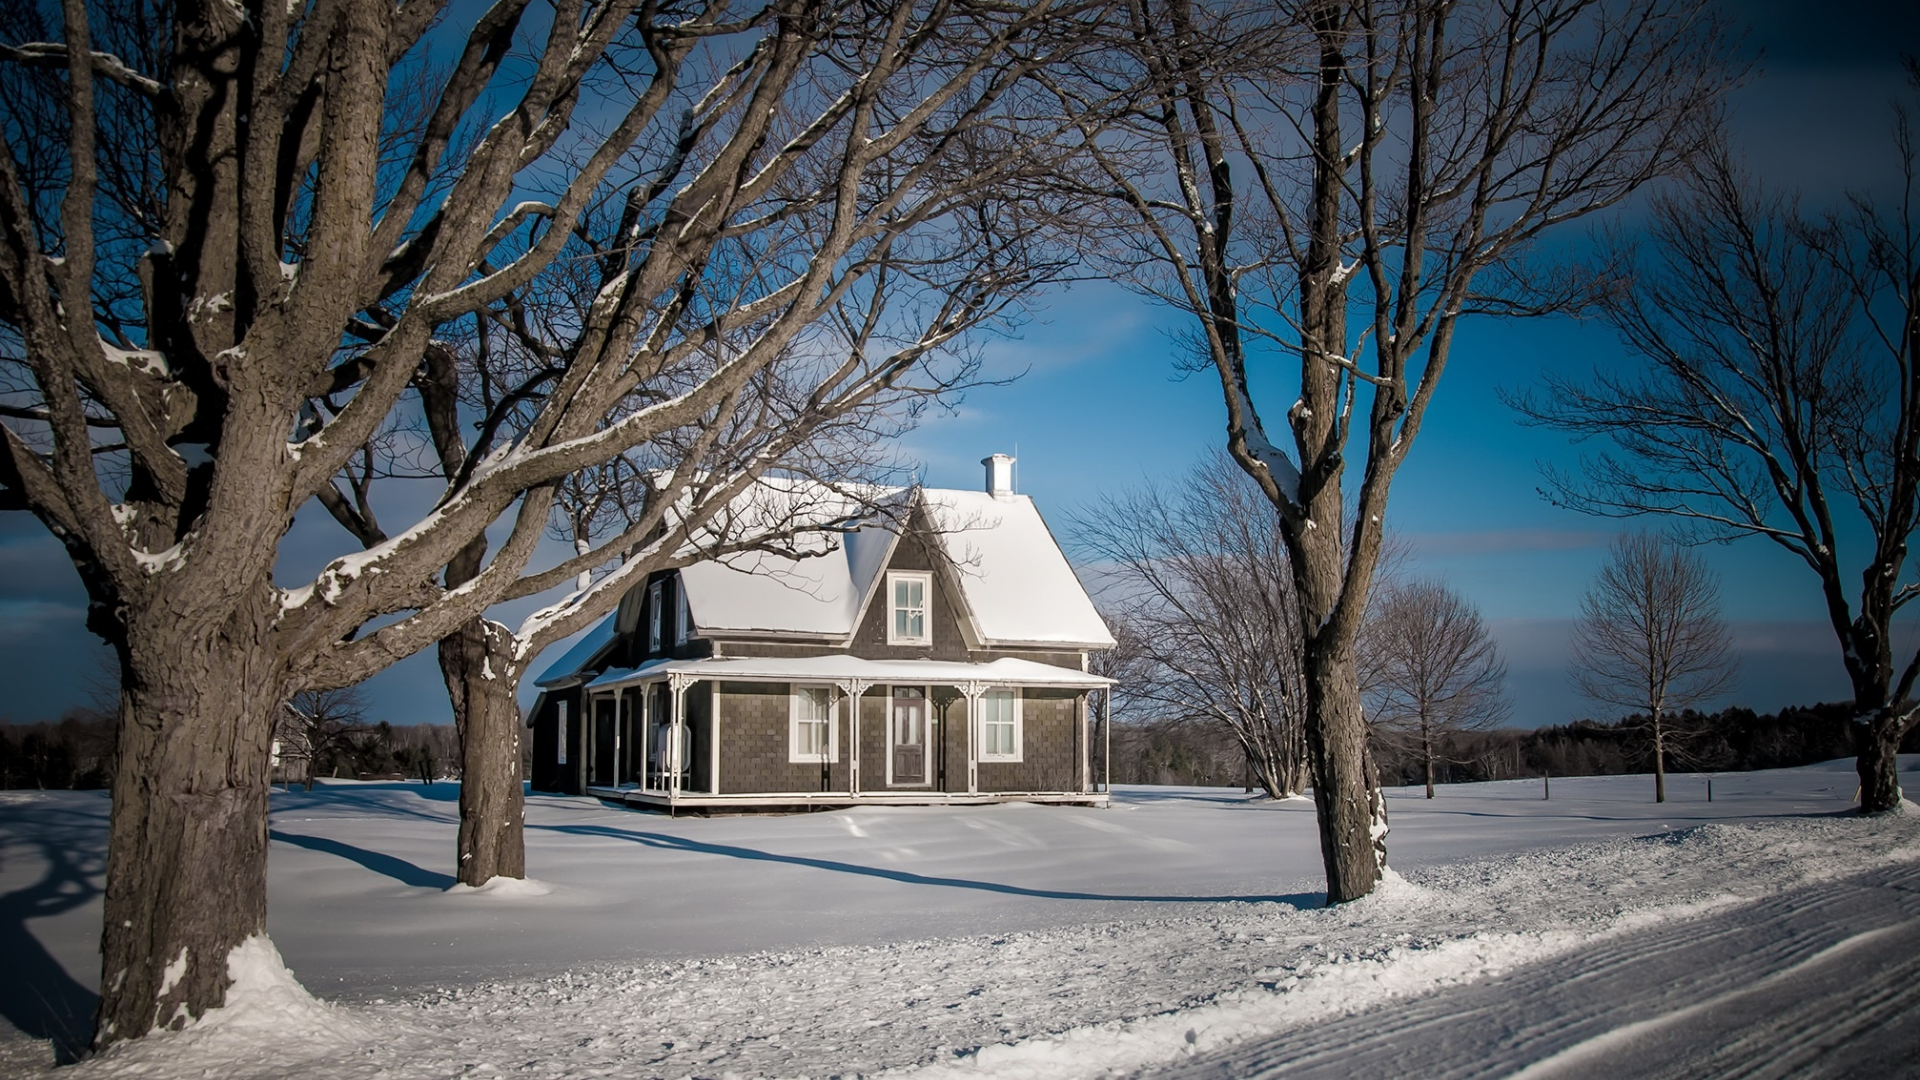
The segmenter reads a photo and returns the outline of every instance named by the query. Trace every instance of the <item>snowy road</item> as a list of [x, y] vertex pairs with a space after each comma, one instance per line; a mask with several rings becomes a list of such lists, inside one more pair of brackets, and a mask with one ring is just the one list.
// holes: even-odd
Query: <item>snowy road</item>
[[1284, 1076], [1290, 1080], [1363, 1076], [1420, 1076], [1424, 1080], [1492, 1076], [1526, 1080], [1604, 1075], [1641, 1077], [1896, 1078], [1920, 1073], [1920, 866], [1802, 888], [1702, 918], [1635, 930], [1503, 976], [1334, 1020], [1142, 1074], [1167, 1080], [1234, 1080]]

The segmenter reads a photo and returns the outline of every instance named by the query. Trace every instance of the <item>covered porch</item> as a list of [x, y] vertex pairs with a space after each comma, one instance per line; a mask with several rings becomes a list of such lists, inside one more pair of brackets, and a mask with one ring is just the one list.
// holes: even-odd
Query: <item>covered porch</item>
[[1107, 761], [1109, 739], [1090, 746], [1087, 695], [1111, 685], [1105, 677], [1013, 657], [982, 663], [880, 660], [837, 655], [794, 658], [718, 658], [654, 661], [632, 670], [607, 672], [583, 687], [585, 792], [634, 806], [699, 811], [796, 809], [867, 805], [971, 804], [1016, 801], [1104, 805], [1109, 795], [1092, 782], [1094, 754]]

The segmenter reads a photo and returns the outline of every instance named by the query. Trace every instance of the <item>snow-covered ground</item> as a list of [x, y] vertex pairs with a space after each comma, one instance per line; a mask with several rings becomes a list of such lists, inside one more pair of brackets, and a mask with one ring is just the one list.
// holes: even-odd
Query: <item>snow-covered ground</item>
[[[1554, 780], [1550, 802], [1536, 781], [1392, 792], [1394, 879], [1368, 901], [1325, 910], [1311, 804], [1270, 803], [1221, 789], [1121, 789], [1113, 807], [875, 808], [798, 816], [684, 819], [605, 809], [588, 800], [535, 797], [528, 802], [530, 883], [476, 891], [450, 887], [455, 785], [341, 784], [274, 795], [270, 934], [288, 968], [325, 1004], [310, 1001], [281, 974], [265, 941], [233, 959], [239, 1003], [184, 1032], [151, 1038], [62, 1072], [77, 1077], [446, 1077], [518, 1073], [534, 1077], [1295, 1075], [1920, 1075], [1920, 811], [1867, 821], [1845, 813], [1855, 788], [1850, 762], [1716, 778], [1670, 777], [1670, 803], [1654, 805], [1647, 777]], [[106, 799], [97, 793], [0, 793], [0, 1074], [45, 1073], [50, 1039], [83, 1024], [94, 989]], [[1915, 790], [1920, 760], [1903, 761], [1903, 781]]]

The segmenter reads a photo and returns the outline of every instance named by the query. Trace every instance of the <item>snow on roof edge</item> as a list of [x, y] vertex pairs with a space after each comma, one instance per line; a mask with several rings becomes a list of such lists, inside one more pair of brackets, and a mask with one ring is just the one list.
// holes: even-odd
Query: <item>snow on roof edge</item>
[[587, 631], [584, 636], [544, 670], [534, 681], [535, 686], [542, 689], [563, 685], [576, 679], [578, 672], [590, 663], [614, 641], [617, 616], [616, 612], [609, 614]]

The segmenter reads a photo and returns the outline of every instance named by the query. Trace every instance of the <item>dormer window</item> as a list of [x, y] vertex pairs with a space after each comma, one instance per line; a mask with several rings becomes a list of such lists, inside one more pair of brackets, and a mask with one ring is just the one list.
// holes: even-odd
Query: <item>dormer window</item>
[[693, 622], [684, 586], [684, 579], [681, 579], [675, 591], [676, 595], [675, 640], [676, 644], [685, 644], [693, 635]]
[[890, 601], [890, 613], [887, 642], [891, 645], [925, 645], [931, 642], [930, 623], [928, 607], [931, 590], [931, 574], [927, 572], [894, 571], [888, 574], [888, 590]]
[[663, 643], [663, 582], [656, 581], [648, 587], [646, 612], [648, 632], [648, 653], [659, 653]]

